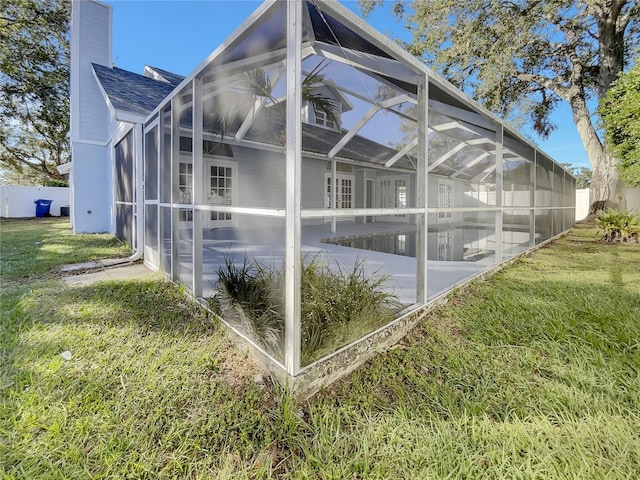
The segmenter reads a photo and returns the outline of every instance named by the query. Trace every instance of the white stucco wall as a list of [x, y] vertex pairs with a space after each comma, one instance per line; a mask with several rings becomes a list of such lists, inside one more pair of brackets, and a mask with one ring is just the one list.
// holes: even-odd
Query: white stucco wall
[[103, 232], [111, 232], [112, 186], [111, 162], [107, 156], [107, 147], [78, 143], [73, 146], [72, 155], [76, 158], [82, 158], [82, 161], [75, 161], [71, 174], [71, 181], [73, 185], [72, 200], [72, 222], [75, 232], [80, 233]]
[[53, 201], [50, 208], [50, 214], [54, 216], [60, 216], [60, 207], [70, 205], [70, 189], [67, 187], [52, 187], [20, 186], [0, 185], [0, 216], [7, 218], [14, 218], [35, 217], [36, 206], [34, 202], [38, 199], [44, 199]]

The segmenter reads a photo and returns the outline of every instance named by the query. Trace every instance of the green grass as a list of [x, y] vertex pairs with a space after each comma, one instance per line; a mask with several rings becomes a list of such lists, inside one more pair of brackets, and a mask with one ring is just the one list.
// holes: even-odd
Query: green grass
[[[251, 381], [257, 372], [246, 353], [230, 345], [221, 329], [183, 296], [179, 288], [162, 281], [103, 283], [85, 287], [64, 287], [50, 276], [20, 277], [3, 289], [0, 334], [0, 478], [33, 479], [66, 478], [497, 478], [637, 478], [640, 465], [640, 248], [636, 245], [601, 245], [592, 226], [581, 226], [566, 237], [518, 261], [487, 281], [476, 282], [430, 314], [398, 347], [381, 354], [353, 374], [300, 405], [271, 382], [263, 391]], [[3, 228], [2, 251], [11, 249]], [[59, 353], [70, 350], [73, 358], [65, 362]], [[56, 225], [39, 224], [47, 231]]]
[[0, 269], [0, 278], [4, 281], [10, 281], [48, 272], [52, 269], [61, 265], [71, 263], [77, 263], [106, 258], [127, 256], [131, 253], [127, 246], [110, 235], [73, 235], [68, 219], [44, 218], [40, 219], [20, 220], [1, 218], [0, 223], [0, 254], [2, 258]]

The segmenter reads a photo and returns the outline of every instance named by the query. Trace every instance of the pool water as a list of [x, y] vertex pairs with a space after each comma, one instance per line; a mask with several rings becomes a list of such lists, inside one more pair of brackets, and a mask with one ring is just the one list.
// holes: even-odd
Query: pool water
[[[464, 261], [471, 262], [480, 260], [494, 253], [489, 247], [489, 233], [487, 229], [479, 228], [467, 228], [459, 227], [428, 232], [428, 259], [443, 261]], [[370, 235], [342, 237], [321, 240], [324, 243], [359, 249], [416, 258], [417, 248], [417, 231], [404, 231], [402, 232], [392, 232]]]
[[416, 257], [416, 232], [393, 232], [390, 233], [360, 236], [343, 237], [330, 239], [325, 239], [321, 241], [325, 243], [347, 247], [411, 257]]

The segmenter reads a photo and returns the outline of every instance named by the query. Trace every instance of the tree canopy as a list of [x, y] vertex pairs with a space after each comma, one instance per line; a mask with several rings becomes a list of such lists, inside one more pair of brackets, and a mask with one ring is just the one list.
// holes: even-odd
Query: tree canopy
[[[493, 111], [507, 118], [517, 110], [526, 112], [533, 127], [544, 138], [555, 129], [549, 115], [559, 102], [567, 102], [571, 107], [574, 122], [593, 168], [593, 178], [591, 184], [592, 201], [621, 201], [622, 197], [616, 166], [617, 161], [606, 149], [592, 121], [594, 110], [591, 105], [603, 97], [628, 59], [629, 47], [638, 43], [640, 4], [634, 0], [447, 0], [407, 2], [403, 0], [394, 0], [392, 7], [394, 13], [412, 33], [412, 42], [403, 42], [404, 47]], [[383, 4], [383, 0], [358, 0], [364, 15]]]
[[2, 7], [0, 15], [0, 168], [6, 172], [10, 178], [18, 179], [23, 183], [43, 184], [48, 182], [64, 180], [55, 168], [70, 160], [69, 127], [69, 48], [70, 2], [63, 0], [0, 0]]
[[576, 189], [588, 189], [590, 185], [592, 174], [592, 170], [585, 166], [576, 167], [571, 164], [564, 162], [560, 164], [565, 170], [569, 172], [575, 177], [576, 181]]
[[630, 186], [640, 186], [640, 58], [636, 58], [635, 66], [629, 72], [621, 75], [602, 100], [599, 110], [605, 132], [605, 137], [612, 152], [620, 161], [618, 168], [620, 172], [621, 179]]

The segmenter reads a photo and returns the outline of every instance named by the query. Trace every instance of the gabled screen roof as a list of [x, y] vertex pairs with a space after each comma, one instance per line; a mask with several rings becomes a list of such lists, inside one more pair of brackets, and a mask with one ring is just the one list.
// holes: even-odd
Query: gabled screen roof
[[320, 7], [308, 1], [307, 5], [315, 39], [320, 42], [336, 45], [352, 50], [392, 59], [393, 57], [379, 48], [338, 21], [325, 12], [321, 12]]
[[[330, 159], [344, 148], [346, 154], [355, 135], [366, 136], [364, 131], [377, 111], [370, 114], [366, 108], [377, 109], [415, 123], [418, 119], [411, 116], [405, 108], [389, 102], [397, 97], [404, 102], [417, 104], [418, 85], [427, 78], [429, 83], [429, 108], [443, 112], [456, 126], [440, 133], [454, 136], [462, 144], [467, 144], [479, 153], [453, 146], [443, 151], [441, 162], [433, 166], [434, 170], [444, 168], [450, 163], [455, 175], [463, 177], [467, 173], [459, 172], [456, 163], [470, 157], [470, 163], [480, 166], [495, 147], [496, 129], [505, 123], [470, 99], [443, 79], [432, 73], [417, 60], [374, 30], [337, 2], [301, 1], [303, 18], [302, 35], [295, 40], [302, 43], [302, 63], [316, 56], [327, 60], [327, 69], [323, 71], [327, 84], [351, 101], [363, 103], [358, 118], [345, 128], [350, 128], [329, 152]], [[287, 2], [266, 2], [188, 78], [198, 77], [202, 80], [204, 98], [218, 98], [221, 103], [229, 103], [232, 97], [221, 98], [224, 90], [239, 91], [238, 75], [253, 71], [264, 73], [261, 77], [271, 82], [267, 93], [254, 93], [253, 104], [259, 109], [268, 104], [282, 103], [287, 95], [281, 79], [285, 69], [288, 37]], [[409, 168], [414, 165], [406, 164], [414, 152], [407, 146], [385, 163], [385, 167]], [[529, 142], [515, 132], [513, 138], [506, 137], [505, 149], [516, 155], [528, 155], [522, 147]], [[398, 144], [390, 134], [383, 138], [367, 137], [387, 146]], [[244, 119], [245, 126], [236, 140], [242, 139], [252, 121], [249, 114], [245, 112]], [[491, 140], [485, 145], [474, 141], [477, 135], [485, 135]], [[387, 100], [385, 89], [395, 96]], [[365, 150], [367, 145], [358, 145]], [[342, 71], [332, 65], [339, 65]], [[333, 75], [336, 71], [342, 75]]]

